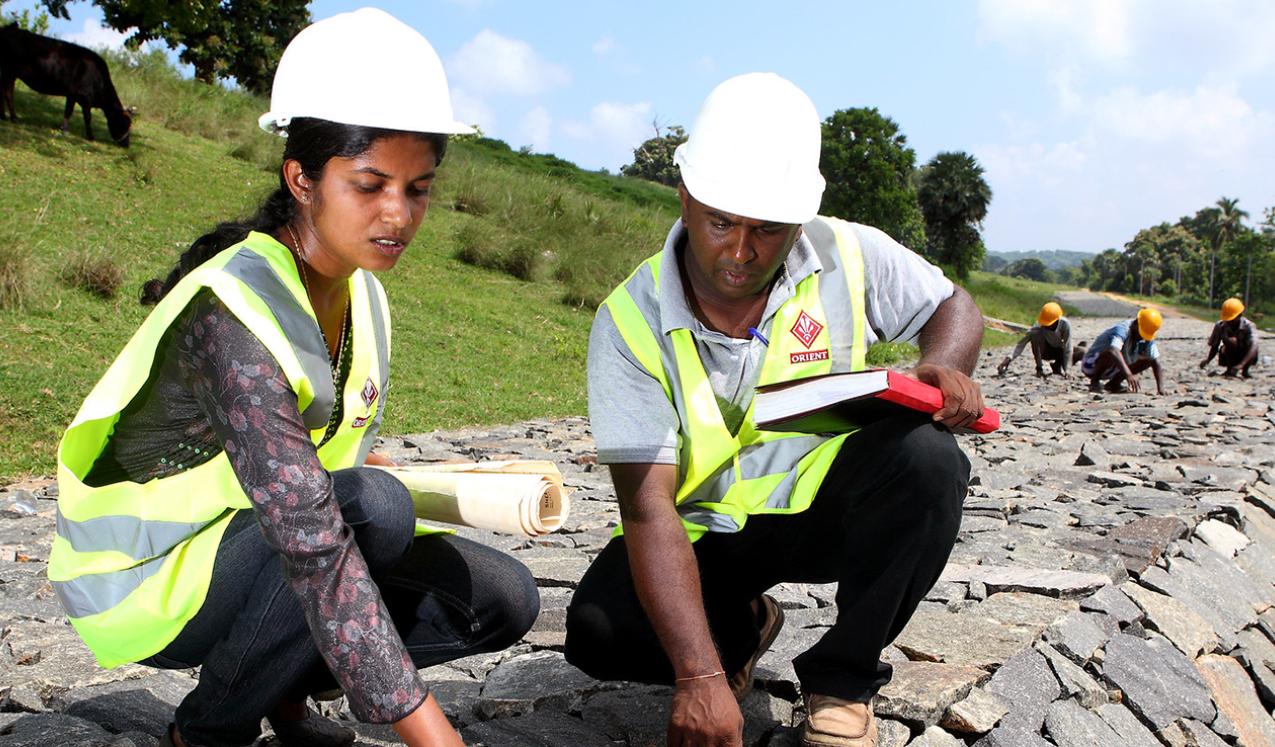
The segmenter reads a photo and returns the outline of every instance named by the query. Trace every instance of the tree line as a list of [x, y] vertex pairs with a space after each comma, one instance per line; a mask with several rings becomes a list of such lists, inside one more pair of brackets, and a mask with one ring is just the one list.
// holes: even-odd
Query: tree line
[[[822, 123], [821, 170], [827, 182], [819, 213], [877, 227], [904, 245], [925, 256], [962, 280], [981, 265], [985, 249], [980, 231], [993, 195], [983, 176], [983, 169], [972, 155], [957, 151], [939, 153], [922, 167], [916, 167], [916, 155], [897, 123], [874, 108], [852, 108], [837, 111]], [[620, 168], [622, 174], [676, 186], [679, 176], [673, 161], [673, 150], [688, 138], [681, 126], [661, 127], [656, 122], [654, 136], [635, 148], [633, 162]]]

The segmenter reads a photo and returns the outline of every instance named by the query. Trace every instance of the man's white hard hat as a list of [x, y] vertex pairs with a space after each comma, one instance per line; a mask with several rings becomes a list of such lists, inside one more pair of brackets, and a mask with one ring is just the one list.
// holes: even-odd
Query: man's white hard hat
[[819, 171], [821, 123], [812, 101], [795, 84], [773, 73], [751, 73], [730, 78], [717, 86], [705, 99], [686, 142], [676, 149], [674, 159], [686, 188], [695, 199], [718, 210], [752, 219], [797, 224], [808, 222], [816, 216], [826, 182]]
[[442, 63], [432, 46], [420, 33], [380, 9], [365, 8], [332, 16], [306, 27], [292, 39], [282, 55], [273, 82], [270, 111], [260, 117], [259, 124], [266, 131], [286, 136], [286, 127], [294, 117], [312, 117], [340, 123], [415, 132], [446, 134], [466, 134], [474, 131], [468, 126], [455, 120]]

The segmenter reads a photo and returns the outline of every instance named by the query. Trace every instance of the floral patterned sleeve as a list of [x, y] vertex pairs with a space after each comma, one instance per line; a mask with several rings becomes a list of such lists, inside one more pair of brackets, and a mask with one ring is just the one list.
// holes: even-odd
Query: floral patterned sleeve
[[283, 558], [290, 585], [299, 598], [319, 651], [343, 688], [353, 713], [364, 722], [387, 723], [403, 718], [417, 708], [428, 694], [395, 628], [335, 498], [330, 475], [321, 464], [286, 377], [264, 345], [210, 292], [197, 297], [186, 314], [174, 344], [188, 383], [212, 425], [247, 496], [251, 499], [266, 540]]

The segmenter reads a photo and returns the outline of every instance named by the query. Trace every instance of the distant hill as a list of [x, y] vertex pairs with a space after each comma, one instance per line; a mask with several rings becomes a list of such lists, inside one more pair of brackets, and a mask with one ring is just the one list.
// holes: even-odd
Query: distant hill
[[1042, 251], [987, 252], [984, 259], [983, 270], [995, 272], [1008, 265], [1020, 260], [1032, 258], [1040, 259], [1049, 270], [1057, 270], [1068, 267], [1078, 267], [1083, 260], [1093, 258], [1093, 253], [1069, 250], [1046, 250]]

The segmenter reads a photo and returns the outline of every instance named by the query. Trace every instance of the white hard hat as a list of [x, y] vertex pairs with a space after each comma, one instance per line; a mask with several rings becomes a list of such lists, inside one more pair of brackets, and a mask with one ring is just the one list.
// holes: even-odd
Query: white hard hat
[[431, 45], [420, 33], [382, 10], [366, 8], [339, 14], [309, 25], [295, 36], [282, 54], [273, 82], [270, 111], [258, 118], [262, 130], [283, 135], [294, 117], [312, 117], [345, 124], [439, 134], [466, 134], [474, 131], [468, 126], [455, 120], [442, 63]]
[[699, 202], [729, 213], [758, 220], [802, 224], [816, 217], [826, 182], [819, 171], [821, 123], [812, 101], [793, 83], [773, 73], [751, 73], [730, 78], [717, 86], [705, 99], [686, 142], [676, 149], [674, 157], [688, 192]]

